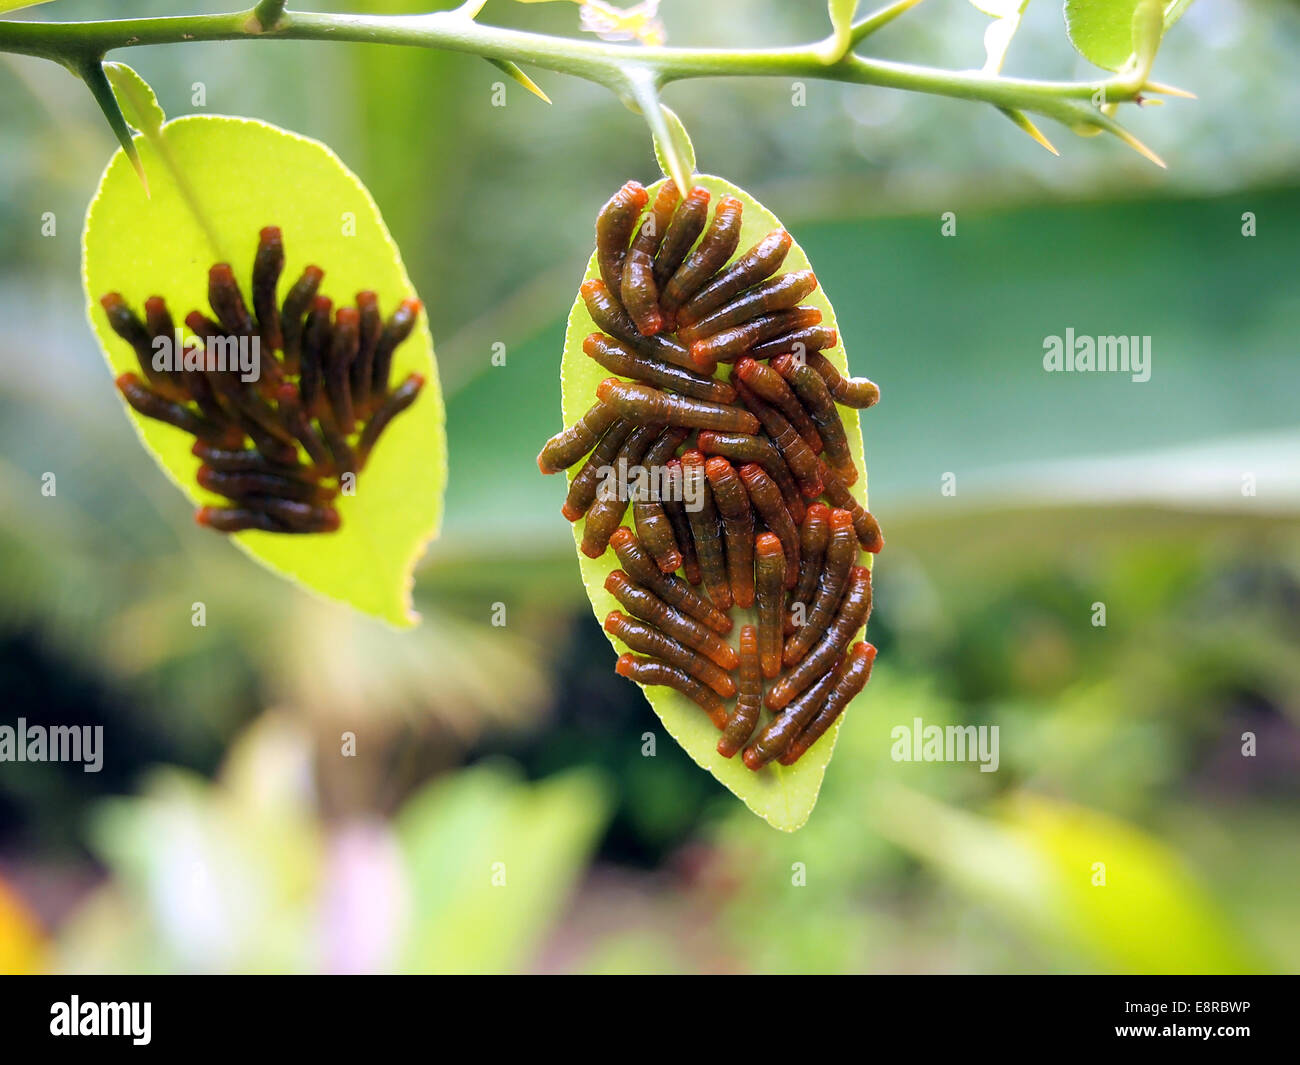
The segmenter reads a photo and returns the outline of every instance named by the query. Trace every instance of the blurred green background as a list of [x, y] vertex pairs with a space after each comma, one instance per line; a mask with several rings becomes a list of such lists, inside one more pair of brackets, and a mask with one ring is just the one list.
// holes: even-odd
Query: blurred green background
[[[840, 318], [852, 368], [880, 383], [884, 400], [865, 420], [872, 503], [890, 541], [876, 571], [876, 676], [848, 717], [810, 825], [790, 837], [767, 828], [675, 748], [634, 687], [622, 680], [581, 590], [558, 478], [538, 477], [533, 455], [559, 424], [558, 348], [598, 206], [622, 180], [657, 176], [644, 124], [602, 89], [535, 71], [552, 108], [510, 83], [504, 108], [489, 105], [497, 70], [473, 57], [293, 42], [133, 49], [123, 56], [152, 83], [170, 117], [194, 111], [256, 116], [329, 142], [376, 196], [428, 309], [448, 398], [451, 475], [444, 532], [418, 573], [419, 630], [401, 635], [293, 590], [205, 530], [137, 445], [81, 311], [78, 238], [86, 203], [115, 145], [84, 88], [59, 67], [0, 57], [0, 659], [1, 721], [103, 724], [107, 760], [98, 775], [68, 765], [0, 764], [0, 971], [429, 971], [1200, 972], [1300, 970], [1300, 433], [1296, 413], [1300, 222], [1300, 9], [1288, 1], [1195, 3], [1162, 47], [1155, 75], [1201, 96], [1131, 114], [1130, 125], [1170, 163], [1162, 172], [1108, 137], [1085, 141], [1045, 125], [1063, 157], [1048, 156], [991, 109], [864, 88], [810, 82], [802, 109], [781, 80], [688, 82], [666, 92], [695, 138], [700, 168], [740, 183], [781, 216], [806, 249]], [[669, 44], [792, 44], [824, 34], [824, 4], [663, 2]], [[982, 65], [985, 17], [963, 0], [931, 0], [871, 41], [870, 53], [962, 68]], [[1152, 380], [1042, 372], [1042, 337], [1065, 332], [1152, 336]], [[892, 762], [890, 729], [923, 721], [1000, 726], [1001, 767]], [[1066, 43], [1059, 4], [1036, 0], [1008, 56], [1007, 73], [1060, 78], [1094, 76]], [[488, 2], [483, 19], [576, 34], [574, 5]], [[223, 10], [214, 0], [131, 0], [132, 15]], [[23, 18], [102, 17], [104, 4], [61, 0]], [[428, 0], [348, 0], [339, 10], [421, 10]], [[207, 627], [190, 626], [192, 602], [207, 603]], [[957, 236], [940, 236], [944, 211], [956, 212]], [[57, 497], [40, 494], [44, 472], [57, 472]]]

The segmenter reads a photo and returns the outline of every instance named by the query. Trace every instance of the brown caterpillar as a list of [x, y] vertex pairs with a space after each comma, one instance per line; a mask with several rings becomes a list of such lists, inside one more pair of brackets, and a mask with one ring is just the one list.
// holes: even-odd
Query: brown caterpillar
[[[564, 515], [579, 522], [582, 552], [594, 558], [612, 546], [620, 567], [605, 578], [604, 588], [624, 610], [607, 614], [604, 628], [632, 652], [619, 656], [616, 671], [644, 685], [669, 685], [701, 706], [722, 734], [716, 752], [758, 771], [770, 763], [792, 764], [832, 727], [869, 675], [876, 651], [866, 642], [847, 648], [871, 612], [871, 572], [858, 564], [861, 550], [878, 551], [883, 544], [878, 525], [849, 489], [858, 479], [839, 407], [866, 409], [880, 398], [875, 383], [841, 373], [822, 353], [840, 340], [819, 309], [803, 302], [819, 285], [809, 268], [778, 273], [794, 241], [777, 227], [737, 256], [744, 205], [735, 197], [722, 196], [709, 220], [710, 193], [697, 186], [684, 198], [666, 181], [652, 201], [643, 186], [628, 181], [603, 208], [597, 222], [597, 277], [583, 281], [579, 297], [597, 328], [583, 343], [583, 351], [607, 371], [583, 415], [545, 443], [537, 459], [542, 474], [571, 469]], [[309, 410], [324, 413], [322, 434], [348, 414], [336, 401], [338, 363], [347, 361], [352, 336], [342, 338], [342, 359], [312, 331], [331, 314], [306, 275], [290, 292], [308, 314], [298, 334], [285, 328], [315, 386]], [[285, 478], [282, 466], [226, 457], [228, 444], [203, 444], [222, 476]], [[354, 370], [367, 349], [365, 309], [360, 302]], [[755, 609], [738, 631], [738, 645], [729, 641], [732, 608]], [[611, 493], [601, 482], [612, 468], [629, 491]], [[242, 417], [257, 425], [262, 412], [252, 403]], [[240, 318], [234, 301], [221, 309], [232, 322]], [[301, 425], [289, 418], [290, 437], [298, 438]], [[647, 495], [632, 488], [641, 482], [654, 486]], [[764, 705], [773, 716], [760, 727]]]
[[[258, 531], [291, 534], [334, 532], [341, 524], [332, 504], [344, 475], [361, 471], [388, 425], [419, 398], [425, 378], [412, 373], [394, 390], [389, 381], [392, 353], [412, 332], [422, 305], [408, 298], [384, 322], [374, 292], [358, 292], [355, 307], [335, 305], [318, 291], [325, 272], [309, 265], [279, 303], [277, 290], [286, 259], [281, 229], [270, 225], [261, 230], [251, 269], [251, 309], [229, 263], [214, 264], [208, 272], [208, 298], [214, 320], [196, 309], [184, 318], [191, 337], [185, 341], [161, 296], [147, 298], [143, 322], [117, 293], [107, 293], [100, 301], [112, 330], [132, 347], [144, 377], [122, 373], [115, 382], [125, 401], [139, 413], [196, 437], [197, 484], [227, 501], [198, 509], [197, 523], [222, 532]], [[550, 453], [568, 456], [558, 444]]]

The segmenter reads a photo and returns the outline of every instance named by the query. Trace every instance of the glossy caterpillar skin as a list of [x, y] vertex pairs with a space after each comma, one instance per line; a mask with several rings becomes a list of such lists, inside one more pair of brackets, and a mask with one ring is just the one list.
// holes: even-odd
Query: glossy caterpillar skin
[[360, 340], [360, 314], [355, 308], [340, 308], [336, 315], [332, 341], [329, 346], [324, 375], [327, 395], [335, 428], [345, 436], [351, 435], [354, 425], [354, 414], [352, 405], [350, 384], [352, 364], [357, 356]]
[[735, 404], [736, 390], [726, 382], [666, 363], [649, 356], [640, 355], [602, 333], [592, 333], [583, 343], [583, 352], [611, 373], [639, 381], [659, 389], [670, 389], [682, 395], [720, 404]]
[[371, 387], [374, 371], [374, 359], [383, 328], [383, 323], [379, 310], [377, 293], [364, 289], [356, 294], [356, 303], [358, 314], [358, 349], [349, 371], [349, 386], [353, 404], [359, 418], [372, 409]]
[[867, 409], [879, 401], [880, 393], [878, 386], [867, 378], [845, 378], [819, 350], [807, 351], [805, 358], [808, 365], [821, 375], [830, 393], [837, 403], [856, 409]]
[[412, 372], [405, 378], [402, 384], [392, 391], [375, 411], [362, 432], [357, 445], [357, 460], [360, 466], [364, 466], [379, 437], [396, 416], [410, 407], [418, 397], [425, 383], [424, 376]]
[[[153, 334], [126, 304], [120, 293], [108, 293], [100, 301], [112, 330], [130, 345], [136, 356], [141, 372], [149, 386], [148, 392], [139, 395], [156, 394], [161, 398], [174, 403], [183, 403], [186, 397], [183, 389], [170, 375], [154, 369], [152, 355]], [[137, 382], [141, 381], [138, 376], [130, 375]]]
[[322, 484], [312, 483], [273, 473], [245, 471], [236, 472], [215, 470], [206, 465], [200, 465], [195, 478], [201, 487], [234, 500], [243, 500], [250, 496], [257, 496], [312, 503], [327, 503], [335, 497], [337, 491]]
[[692, 361], [702, 373], [713, 374], [719, 362], [734, 362], [761, 342], [774, 338], [782, 337], [794, 330], [815, 325], [821, 321], [821, 311], [812, 307], [796, 307], [792, 309], [759, 316], [705, 338], [694, 341], [690, 348]]
[[695, 372], [695, 366], [688, 349], [674, 338], [662, 333], [651, 336], [641, 334], [622, 306], [611, 295], [601, 279], [590, 279], [583, 282], [580, 292], [591, 318], [600, 330], [633, 349], [638, 354]]
[[809, 650], [825, 633], [844, 594], [850, 570], [857, 557], [858, 547], [849, 512], [837, 508], [829, 512], [828, 539], [825, 567], [821, 570], [811, 604], [806, 611], [804, 624], [796, 629], [787, 642], [783, 654], [784, 666], [791, 668], [801, 661]]
[[125, 373], [116, 378], [116, 385], [130, 405], [140, 414], [172, 425], [194, 436], [199, 440], [219, 445], [233, 445], [243, 438], [243, 433], [233, 434], [228, 427], [219, 425], [179, 403], [171, 401], [144, 385], [138, 376], [132, 373]]
[[596, 220], [596, 244], [598, 268], [609, 293], [621, 293], [623, 270], [629, 243], [639, 215], [648, 200], [648, 192], [636, 181], [629, 181], [603, 206]]
[[754, 576], [754, 517], [748, 496], [733, 467], [725, 458], [711, 457], [705, 464], [705, 471], [722, 523], [724, 536], [726, 576], [733, 604], [746, 609], [754, 604], [755, 589]]
[[299, 374], [301, 343], [305, 316], [313, 304], [324, 274], [320, 267], [308, 266], [300, 277], [285, 295], [280, 314], [280, 328], [284, 351], [285, 371], [290, 374]]
[[682, 454], [681, 461], [688, 496], [700, 500], [697, 510], [686, 512], [698, 559], [703, 585], [713, 604], [721, 611], [729, 610], [733, 604], [733, 593], [728, 574], [724, 547], [722, 522], [706, 471], [704, 455], [696, 449], [691, 449]]
[[685, 260], [707, 223], [711, 194], [700, 185], [689, 192], [672, 219], [655, 259], [654, 274], [655, 283], [661, 290]]
[[[595, 502], [587, 512], [581, 547], [582, 552], [593, 559], [602, 555], [608, 546], [610, 536], [619, 526], [628, 507], [629, 500], [619, 492], [619, 488], [607, 481], [598, 486]], [[663, 425], [644, 424], [637, 426], [624, 442], [613, 464], [616, 470], [624, 468], [629, 470], [640, 465], [646, 452], [663, 431]]]
[[571, 522], [576, 522], [584, 516], [595, 500], [600, 484], [600, 471], [613, 464], [626, 439], [636, 427], [634, 423], [617, 416], [588, 457], [576, 476], [571, 480], [565, 502], [561, 509], [565, 518]]
[[780, 764], [787, 766], [794, 764], [830, 727], [856, 695], [862, 691], [869, 679], [876, 655], [876, 648], [868, 643], [859, 641], [850, 652], [845, 662], [837, 671], [837, 681], [816, 715], [805, 725], [779, 759]]
[[771, 711], [779, 711], [785, 708], [791, 700], [827, 671], [844, 651], [853, 635], [858, 632], [867, 621], [872, 606], [870, 570], [855, 565], [850, 571], [847, 587], [835, 618], [825, 633], [806, 655], [767, 692], [764, 703]]
[[698, 446], [705, 454], [722, 456], [738, 463], [756, 463], [768, 474], [778, 487], [792, 518], [797, 522], [802, 521], [806, 508], [789, 468], [771, 440], [761, 436], [749, 436], [742, 434], [705, 431], [698, 434]]
[[654, 423], [708, 430], [726, 431], [751, 435], [758, 432], [759, 422], [750, 412], [737, 407], [662, 391], [647, 385], [607, 377], [597, 388], [597, 397], [616, 408], [622, 416], [641, 424]]
[[803, 728], [818, 712], [837, 680], [836, 670], [832, 667], [772, 719], [745, 750], [742, 757], [747, 768], [757, 771], [784, 752]]
[[860, 544], [863, 550], [873, 554], [878, 553], [883, 549], [884, 541], [879, 524], [872, 514], [864, 509], [851, 494], [837, 472], [822, 463], [822, 475], [826, 496], [835, 506], [843, 508], [851, 514]]
[[743, 294], [698, 322], [688, 326], [681, 326], [677, 332], [684, 343], [692, 343], [741, 325], [760, 316], [793, 309], [816, 288], [816, 280], [812, 271], [799, 271], [778, 276], [761, 286]]
[[733, 374], [733, 382], [738, 379], [763, 401], [776, 409], [796, 430], [811, 451], [814, 457], [821, 452], [823, 446], [821, 437], [812, 419], [783, 376], [769, 365], [757, 361], [749, 356], [744, 356], [735, 363]]
[[775, 483], [759, 465], [751, 463], [740, 467], [739, 476], [745, 487], [753, 507], [769, 530], [777, 539], [782, 549], [785, 561], [785, 588], [792, 589], [797, 580], [800, 558], [800, 548], [798, 528], [793, 520]]
[[725, 196], [716, 207], [713, 220], [695, 249], [675, 272], [664, 288], [661, 304], [663, 313], [671, 321], [675, 321], [676, 310], [694, 295], [733, 254], [739, 242], [743, 206], [739, 200]]
[[653, 562], [629, 529], [621, 527], [610, 537], [610, 545], [615, 551], [620, 564], [633, 580], [652, 591], [667, 603], [700, 622], [721, 635], [727, 635], [732, 629], [733, 623], [730, 617], [700, 596], [688, 583], [674, 576], [663, 574]]
[[[683, 564], [684, 559], [677, 542], [676, 534], [662, 502], [656, 499], [638, 499], [633, 500], [633, 514], [638, 536], [664, 573], [675, 573]], [[651, 471], [665, 468], [670, 458], [688, 435], [688, 430], [671, 427], [664, 430], [645, 453], [641, 462]]]
[[838, 333], [836, 329], [821, 325], [815, 325], [796, 330], [791, 333], [757, 344], [747, 352], [750, 357], [759, 361], [771, 359], [782, 354], [796, 354], [802, 352], [805, 358], [808, 352], [834, 348], [838, 342]]
[[[846, 650], [871, 613], [870, 572], [857, 564], [860, 550], [878, 551], [884, 543], [877, 523], [849, 491], [859, 477], [838, 405], [865, 410], [880, 399], [874, 382], [842, 373], [822, 352], [838, 345], [838, 333], [806, 299], [819, 285], [810, 268], [780, 272], [794, 241], [778, 226], [737, 256], [743, 208], [735, 197], [722, 196], [709, 220], [710, 194], [697, 186], [683, 196], [666, 180], [653, 199], [637, 182], [629, 182], [604, 206], [597, 221], [596, 277], [583, 281], [579, 295], [597, 329], [581, 344], [586, 355], [613, 375], [599, 382], [591, 408], [542, 447], [537, 463], [544, 474], [575, 466], [587, 456], [570, 483], [563, 513], [571, 520], [582, 520], [581, 551], [594, 558], [612, 546], [620, 566], [605, 578], [605, 588], [623, 609], [608, 613], [604, 629], [631, 652], [619, 656], [617, 671], [645, 685], [669, 685], [699, 704], [723, 733], [716, 750], [758, 772], [773, 760], [791, 766], [830, 729], [869, 677], [875, 651], [865, 642]], [[624, 524], [628, 502], [599, 485], [599, 473], [610, 466], [627, 478], [636, 533]], [[758, 623], [741, 626], [738, 648], [727, 641], [733, 606], [755, 609]], [[318, 356], [325, 406], [334, 415], [326, 353]], [[352, 367], [363, 361], [364, 326]], [[735, 695], [734, 710], [726, 714], [721, 701]], [[323, 350], [303, 339], [303, 352]], [[761, 727], [764, 705], [773, 717]]]
[[550, 475], [570, 467], [592, 450], [608, 428], [618, 417], [618, 413], [598, 400], [571, 426], [550, 438], [539, 453], [537, 459], [539, 470], [545, 475]]
[[712, 690], [684, 671], [660, 660], [648, 657], [640, 657], [630, 653], [620, 656], [615, 668], [618, 674], [645, 685], [662, 685], [674, 688], [692, 700], [706, 712], [715, 726], [720, 730], [725, 728], [727, 717], [721, 698]]
[[680, 197], [675, 184], [669, 180], [661, 187], [651, 211], [641, 226], [627, 253], [623, 268], [621, 291], [622, 302], [641, 335], [652, 336], [663, 328], [664, 317], [659, 308], [658, 284], [654, 276], [654, 257], [665, 234]]
[[683, 499], [684, 491], [684, 472], [680, 459], [673, 458], [664, 464], [669, 483], [673, 488], [670, 494], [674, 497], [662, 501], [662, 506], [674, 532], [674, 542], [682, 556], [682, 570], [687, 581], [694, 585], [701, 584], [702, 576], [694, 545], [694, 539]]
[[768, 234], [750, 249], [721, 271], [682, 306], [677, 315], [679, 327], [689, 327], [700, 322], [713, 312], [735, 302], [736, 297], [767, 279], [779, 269], [792, 243], [791, 235], [783, 229], [777, 229]]
[[759, 654], [757, 628], [753, 625], [743, 625], [739, 635], [739, 658], [738, 693], [734, 710], [726, 723], [723, 736], [717, 744], [717, 752], [727, 758], [731, 758], [742, 749], [749, 740], [757, 724], [762, 706], [762, 675]]
[[705, 657], [685, 646], [653, 626], [617, 611], [611, 611], [606, 617], [604, 625], [606, 631], [624, 643], [633, 651], [656, 657], [684, 671], [725, 698], [733, 697], [737, 688], [730, 674]]
[[656, 627], [682, 644], [707, 657], [723, 670], [734, 671], [741, 660], [734, 649], [706, 626], [670, 606], [651, 591], [637, 584], [623, 570], [614, 570], [607, 577], [604, 586], [628, 613]]
[[800, 363], [791, 356], [784, 355], [772, 360], [771, 366], [789, 382], [799, 398], [806, 406], [821, 436], [830, 466], [848, 486], [857, 480], [857, 472], [848, 447], [847, 436], [834, 401], [821, 376], [806, 363]]
[[780, 674], [782, 661], [782, 639], [785, 601], [786, 557], [777, 535], [766, 531], [758, 536], [755, 545], [755, 594], [758, 611], [759, 648], [762, 674], [766, 679], [774, 679]]
[[279, 227], [264, 227], [259, 234], [259, 242], [253, 265], [251, 286], [254, 310], [263, 347], [269, 350], [281, 350], [284, 346], [277, 301], [277, 285], [284, 268], [285, 256], [282, 235]]
[[[194, 309], [183, 319], [193, 338], [209, 346], [206, 352], [172, 351], [181, 365], [155, 370], [152, 357], [159, 337], [175, 344], [174, 320], [162, 296], [147, 298], [143, 323], [116, 292], [100, 299], [111, 328], [131, 346], [145, 376], [121, 374], [115, 383], [127, 403], [139, 413], [195, 436], [194, 455], [204, 461], [195, 472], [197, 484], [234, 504], [199, 508], [197, 523], [221, 532], [326, 533], [340, 528], [339, 513], [329, 504], [338, 492], [336, 478], [362, 469], [386, 427], [418, 399], [425, 378], [411, 373], [395, 390], [388, 387], [392, 352], [412, 332], [420, 310], [419, 300], [406, 299], [384, 323], [375, 292], [358, 292], [356, 307], [338, 307], [318, 291], [325, 272], [310, 264], [279, 303], [276, 292], [285, 266], [284, 239], [278, 226], [262, 228], [251, 268], [251, 310], [229, 263], [216, 263], [208, 270], [208, 300], [215, 320]], [[244, 350], [230, 342], [257, 345], [256, 380], [244, 380], [249, 369], [194, 356]]]
[[822, 464], [813, 451], [790, 423], [775, 409], [754, 395], [742, 381], [735, 380], [740, 401], [759, 419], [764, 431], [772, 440], [791, 473], [797, 479], [800, 491], [805, 499], [816, 500], [823, 492]]
[[224, 448], [197, 440], [191, 450], [209, 468], [222, 472], [252, 472], [273, 474], [283, 477], [298, 479], [309, 484], [314, 483], [316, 471], [309, 467], [282, 464], [274, 462], [255, 449], [245, 448]]
[[[825, 504], [818, 502], [809, 506], [800, 530], [800, 562], [796, 583], [791, 595], [791, 605], [798, 603], [809, 604], [813, 595], [824, 563], [830, 535], [829, 520], [831, 511]], [[787, 636], [794, 632], [793, 624], [787, 624]]]
[[195, 516], [196, 523], [213, 530], [228, 533], [255, 531], [282, 533], [321, 533], [337, 531], [340, 523], [337, 511], [328, 507], [319, 507], [282, 500], [265, 500], [266, 505], [274, 508], [274, 512], [246, 507], [200, 507]]
[[675, 573], [683, 565], [683, 557], [677, 545], [674, 532], [661, 503], [651, 500], [634, 500], [632, 507], [636, 533], [659, 567], [666, 574]]

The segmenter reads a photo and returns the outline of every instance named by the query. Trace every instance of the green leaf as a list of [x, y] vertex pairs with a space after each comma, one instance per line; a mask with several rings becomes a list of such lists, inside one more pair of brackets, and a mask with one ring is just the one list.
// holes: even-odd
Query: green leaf
[[[364, 288], [377, 291], [384, 314], [414, 292], [397, 249], [368, 191], [325, 145], [261, 122], [222, 116], [190, 116], [167, 123], [153, 141], [141, 137], [135, 142], [156, 180], [151, 199], [145, 197], [121, 151], [110, 161], [88, 212], [82, 246], [88, 317], [114, 375], [137, 369], [134, 353], [109, 327], [97, 300], [108, 291], [119, 291], [137, 310], [152, 294], [165, 297], [178, 323], [191, 309], [206, 309], [207, 268], [216, 261], [228, 261], [246, 289], [260, 227], [277, 224], [283, 231], [287, 259], [281, 291], [311, 262], [327, 271], [320, 291], [340, 303]], [[235, 543], [255, 560], [304, 587], [403, 628], [417, 621], [409, 606], [413, 567], [439, 526], [446, 475], [445, 419], [429, 330], [422, 316], [413, 334], [398, 350], [392, 367], [395, 380], [416, 371], [427, 380], [418, 402], [392, 423], [357, 482], [357, 493], [337, 500], [343, 526], [337, 533], [298, 537], [256, 532], [235, 534]], [[198, 464], [187, 435], [124, 407], [146, 448], [195, 505], [215, 501], [194, 482]]]
[[104, 71], [113, 89], [127, 123], [133, 128], [151, 137], [156, 136], [166, 117], [153, 90], [135, 70], [126, 64], [110, 62], [103, 65]]
[[663, 126], [658, 128], [652, 123], [652, 129], [656, 129], [654, 140], [655, 153], [662, 173], [666, 176], [673, 177], [683, 195], [690, 190], [692, 176], [696, 166], [696, 156], [692, 141], [678, 115], [665, 105], [660, 104], [659, 109], [663, 119]]
[[1020, 25], [1022, 16], [1028, 4], [1028, 0], [971, 0], [974, 6], [996, 20], [985, 30], [984, 41], [986, 54], [985, 73], [1000, 73], [1011, 42]]
[[828, 12], [832, 27], [832, 35], [820, 50], [820, 58], [827, 64], [835, 63], [847, 53], [852, 44], [852, 21], [858, 5], [858, 0], [828, 0]]
[[[1091, 62], [1105, 69], [1120, 71], [1135, 53], [1134, 27], [1135, 13], [1148, 0], [1065, 0], [1064, 10], [1068, 35], [1076, 50]], [[1165, 30], [1179, 18], [1186, 6], [1186, 0], [1154, 0], [1162, 9], [1162, 22]], [[1155, 53], [1148, 40], [1145, 45]]]
[[400, 966], [403, 971], [469, 973], [516, 971], [529, 964], [583, 872], [609, 815], [609, 796], [600, 778], [586, 770], [567, 771], [534, 783], [524, 782], [510, 765], [488, 763], [447, 775], [416, 793], [399, 811], [394, 828], [408, 874], [410, 924], [403, 930]]
[[[760, 817], [779, 830], [794, 831], [808, 821], [838, 734], [839, 722], [791, 768], [770, 764], [758, 773], [745, 768], [739, 756], [728, 760], [716, 752], [719, 733], [695, 703], [666, 687], [643, 687], [644, 694], [666, 729], [696, 763], [704, 767]], [[563, 424], [571, 425], [593, 404], [597, 385], [610, 374], [582, 352], [582, 342], [596, 327], [579, 295], [569, 315], [561, 371]], [[724, 180], [710, 175], [697, 175], [694, 183], [710, 191], [715, 205], [722, 196], [734, 196], [744, 203], [743, 226], [737, 252], [744, 252], [781, 223], [774, 215], [745, 192]], [[578, 552], [582, 580], [596, 617], [601, 620], [620, 605], [604, 588], [605, 577], [619, 565], [612, 549], [596, 560]], [[865, 473], [851, 491], [866, 506], [866, 478], [858, 411], [839, 408], [855, 461]], [[821, 287], [803, 302], [821, 309], [825, 325], [836, 326], [835, 313]], [[797, 242], [790, 249], [782, 269], [795, 270], [812, 268]], [[752, 611], [733, 609], [733, 641], [741, 624], [755, 620]], [[842, 372], [848, 368], [842, 346], [824, 353]], [[581, 543], [584, 521], [573, 524], [575, 547]], [[583, 279], [599, 277], [594, 254]], [[610, 642], [620, 653], [625, 649], [611, 637]], [[652, 202], [657, 185], [649, 188]], [[574, 476], [581, 464], [569, 471]]]
[[1162, 10], [1162, 0], [1140, 0], [1134, 12], [1132, 27], [1135, 71], [1144, 82], [1150, 72], [1164, 32], [1164, 14]]
[[986, 817], [944, 803], [911, 788], [891, 783], [876, 786], [863, 821], [941, 872], [967, 892], [998, 908], [1016, 925], [1052, 947], [1085, 954], [1106, 971], [1133, 973], [1215, 973], [1260, 971], [1261, 959], [1177, 854], [1133, 826], [1102, 813], [1024, 791], [1011, 792], [995, 808], [996, 817]]

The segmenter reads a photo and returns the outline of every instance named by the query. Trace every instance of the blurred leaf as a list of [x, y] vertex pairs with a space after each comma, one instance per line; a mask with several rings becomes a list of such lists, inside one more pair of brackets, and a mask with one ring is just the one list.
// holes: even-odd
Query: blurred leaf
[[[165, 296], [177, 320], [207, 301], [207, 266], [216, 261], [230, 261], [246, 287], [260, 227], [275, 224], [284, 231], [287, 285], [311, 262], [326, 269], [322, 291], [341, 304], [362, 288], [378, 291], [382, 309], [391, 309], [414, 291], [372, 198], [358, 180], [325, 145], [260, 122], [217, 116], [191, 116], [165, 124], [155, 139], [138, 142], [158, 185], [148, 200], [130, 177], [120, 151], [108, 166], [90, 209], [83, 238], [83, 274], [90, 321], [114, 374], [137, 369], [134, 353], [109, 327], [97, 299], [109, 291], [120, 291], [133, 308], [154, 294]], [[419, 371], [428, 383], [415, 406], [392, 424], [358, 481], [357, 495], [338, 498], [342, 527], [337, 533], [302, 538], [250, 531], [231, 537], [249, 556], [307, 588], [403, 628], [416, 620], [410, 609], [411, 571], [439, 524], [446, 473], [444, 414], [427, 323], [421, 320], [411, 338], [396, 351], [394, 378]], [[144, 445], [188, 498], [198, 505], [216, 499], [197, 487], [190, 438], [174, 428], [140, 416], [124, 406]]]
[[410, 799], [396, 818], [395, 829], [409, 869], [413, 926], [406, 937], [401, 967], [414, 972], [498, 973], [527, 967], [584, 867], [609, 813], [603, 788], [589, 771], [573, 771], [530, 785], [500, 766], [479, 766], [438, 781]]
[[[618, 42], [635, 40], [647, 46], [660, 46], [666, 41], [663, 24], [657, 17], [660, 0], [645, 0], [626, 8], [601, 0], [571, 0], [579, 5], [581, 30], [592, 33], [607, 41]], [[515, 0], [520, 3], [535, 3], [552, 2], [552, 0]]]
[[[707, 769], [754, 812], [776, 828], [793, 832], [805, 823], [815, 804], [839, 725], [791, 768], [772, 764], [757, 773], [746, 768], [738, 756], [728, 760], [715, 751], [719, 733], [697, 705], [676, 691], [662, 686], [642, 687], [646, 697], [668, 731], [697, 763]], [[579, 294], [569, 314], [561, 372], [563, 423], [570, 426], [591, 406], [599, 383], [609, 372], [584, 354], [581, 343], [596, 328]], [[734, 196], [744, 203], [743, 224], [737, 252], [742, 253], [781, 224], [777, 217], [741, 189], [722, 179], [700, 174], [694, 182], [710, 191], [715, 205], [722, 196]], [[600, 620], [619, 605], [604, 588], [605, 577], [619, 565], [612, 549], [596, 560], [577, 550], [583, 582], [596, 617]], [[856, 464], [865, 471], [858, 411], [840, 408]], [[821, 309], [825, 325], [836, 327], [836, 316], [822, 287], [802, 302]], [[804, 251], [794, 243], [782, 269], [811, 269]], [[824, 353], [842, 371], [846, 369], [846, 354], [838, 347]], [[856, 497], [866, 506], [866, 475], [852, 489]], [[738, 626], [753, 619], [751, 611], [732, 610]], [[600, 276], [593, 253], [583, 280]], [[573, 524], [574, 543], [580, 546], [585, 522]], [[651, 203], [657, 189], [660, 183], [650, 187]], [[580, 464], [569, 472], [575, 476]]]
[[1014, 922], [1084, 953], [1109, 970], [1136, 974], [1257, 972], [1261, 963], [1181, 860], [1157, 840], [1108, 815], [1025, 792], [1018, 793], [1001, 805], [999, 817], [990, 820], [949, 806], [904, 787], [888, 787], [874, 801], [872, 820], [881, 832], [946, 873], [960, 885], [998, 906]]
[[1029, 0], [971, 0], [972, 4], [983, 12], [993, 17], [995, 21], [985, 30], [984, 41], [986, 54], [985, 73], [1000, 73], [1010, 43], [1019, 27], [1022, 16], [1028, 5]]
[[[1116, 72], [1126, 65], [1135, 52], [1135, 15], [1148, 4], [1162, 8], [1161, 22], [1165, 30], [1178, 20], [1187, 5], [1187, 0], [1065, 0], [1065, 20], [1069, 38], [1078, 52], [1095, 65]], [[1142, 18], [1144, 45], [1153, 57], [1158, 38], [1152, 43], [1145, 13]]]
[[105, 800], [95, 808], [92, 826], [93, 848], [114, 874], [107, 893], [91, 896], [83, 920], [73, 921], [61, 931], [63, 967], [124, 971], [302, 971], [312, 968], [314, 916], [310, 904], [324, 865], [324, 830], [315, 817], [310, 738], [288, 718], [269, 713], [242, 734], [230, 752], [220, 779], [215, 784], [191, 772], [168, 767], [151, 774], [140, 797]]

